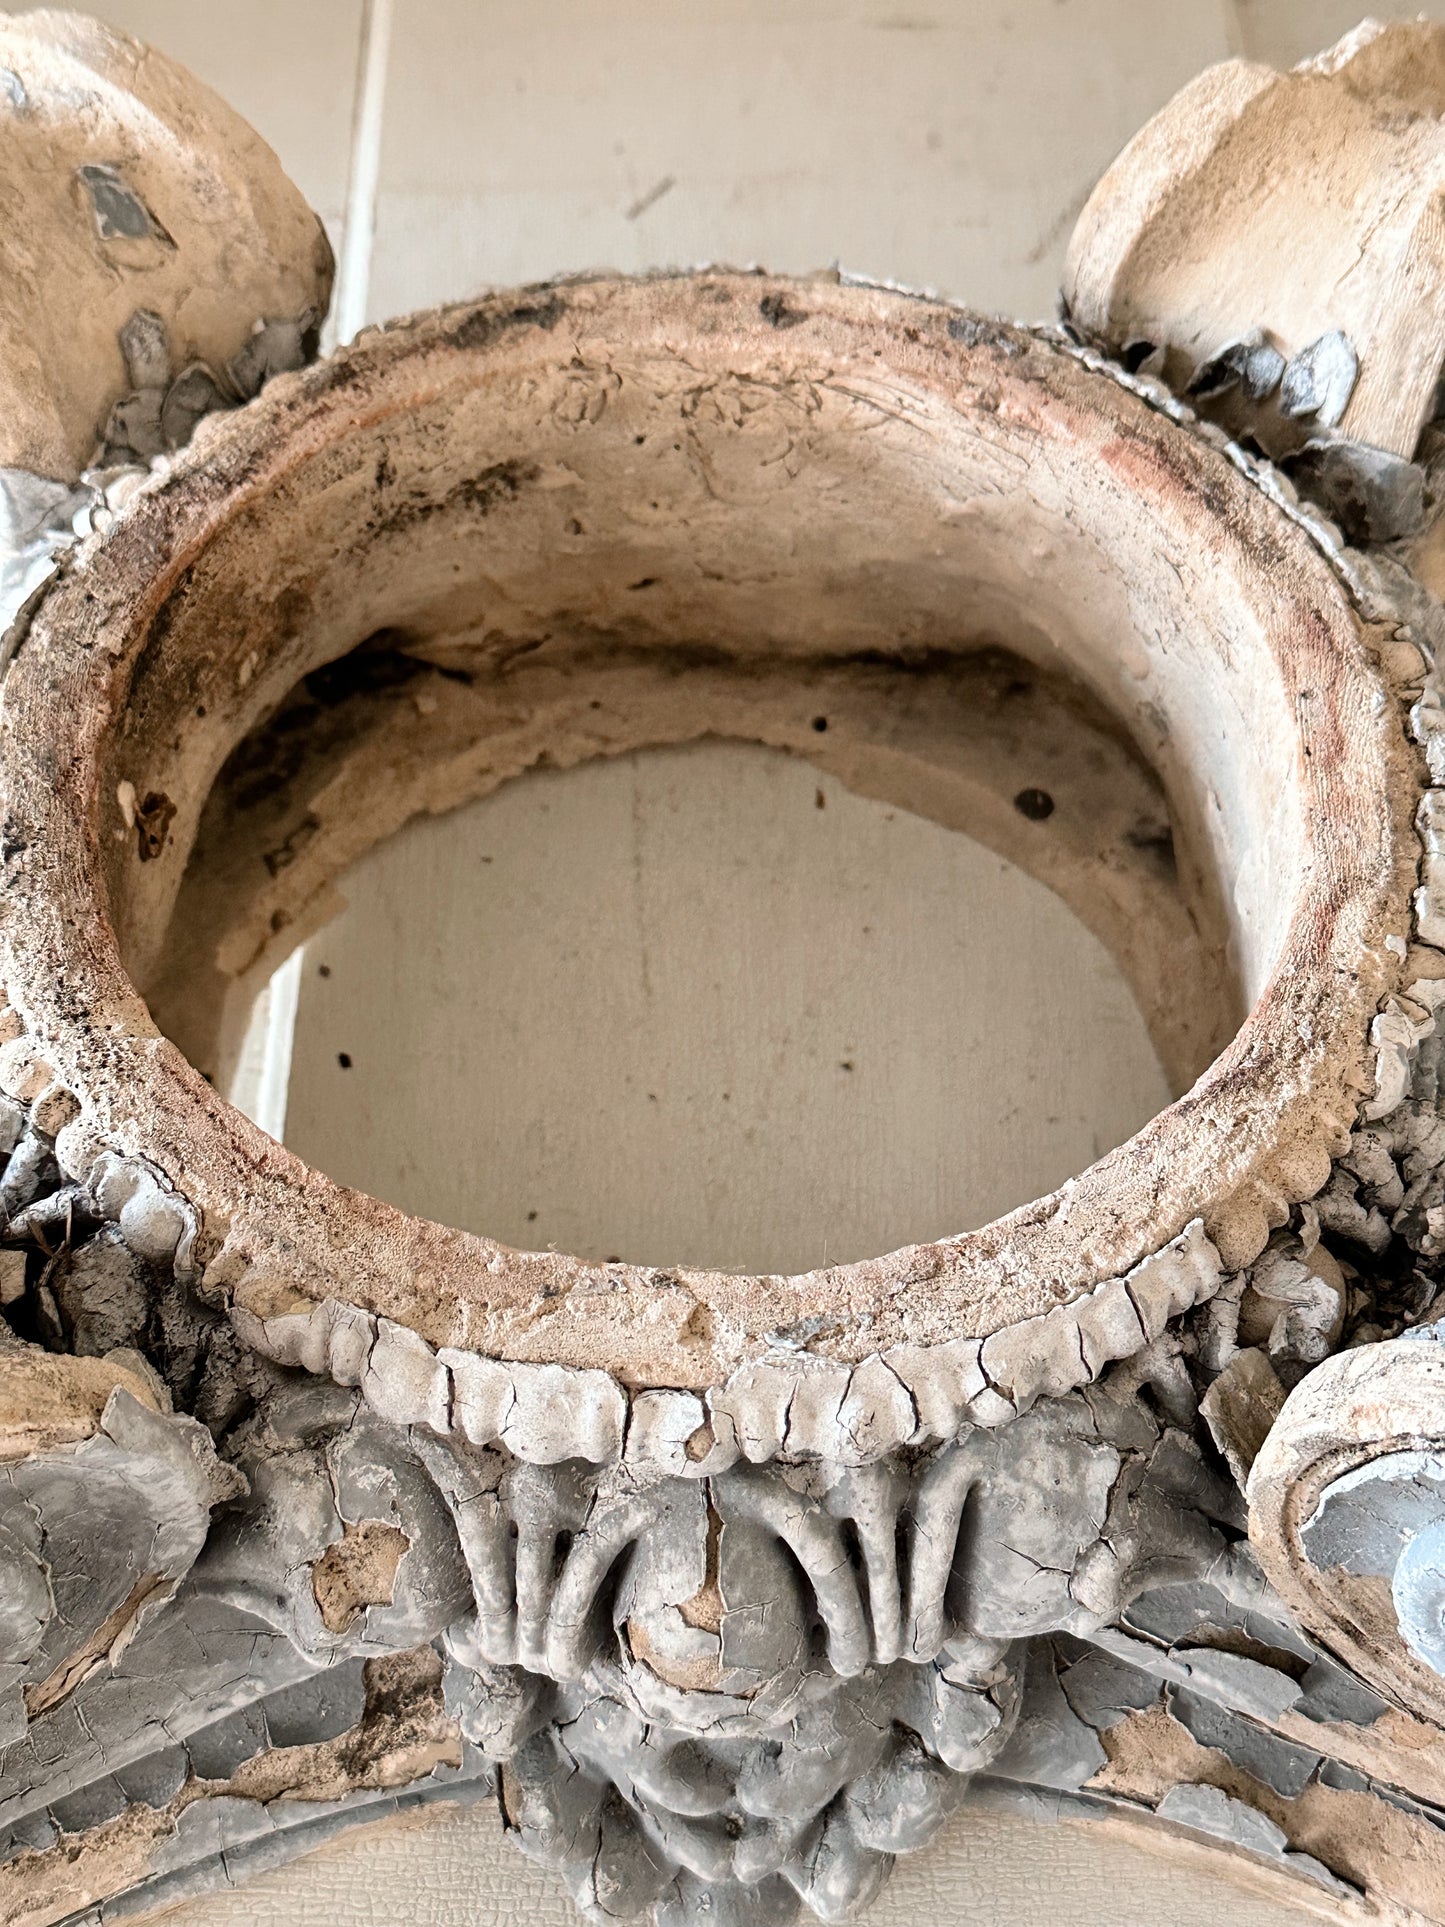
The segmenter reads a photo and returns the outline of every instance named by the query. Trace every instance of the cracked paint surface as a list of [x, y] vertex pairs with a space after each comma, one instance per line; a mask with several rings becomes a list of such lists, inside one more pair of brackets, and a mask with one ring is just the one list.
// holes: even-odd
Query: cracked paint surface
[[[559, 1868], [590, 1918], [753, 1923], [860, 1913], [894, 1864], [971, 1801], [1147, 1822], [1351, 1919], [1445, 1919], [1445, 1744], [1430, 1695], [1442, 1652], [1439, 1448], [1370, 1430], [1376, 1356], [1432, 1396], [1445, 1193], [1437, 1024], [1445, 973], [1440, 844], [1445, 772], [1440, 612], [1392, 553], [1349, 553], [1319, 511], [1143, 372], [1124, 373], [1066, 332], [1013, 331], [894, 296], [895, 338], [928, 331], [983, 390], [1030, 356], [1035, 385], [1081, 383], [1116, 420], [1110, 471], [1141, 487], [1140, 449], [1203, 462], [1323, 555], [1383, 663], [1377, 693], [1414, 784], [1413, 921], [1361, 959], [1359, 1074], [1253, 1166], [1239, 1193], [1174, 1221], [1084, 1288], [1023, 1292], [1035, 1310], [915, 1333], [897, 1302], [933, 1283], [952, 1251], [874, 1267], [894, 1296], [855, 1321], [804, 1304], [756, 1330], [717, 1311], [727, 1281], [546, 1270], [523, 1317], [540, 1355], [514, 1358], [414, 1294], [365, 1293], [344, 1264], [290, 1278], [201, 1206], [194, 1170], [134, 1155], [131, 1126], [97, 1138], [94, 1095], [14, 1001], [0, 1024], [0, 1916], [33, 1927], [96, 1927], [268, 1865], [339, 1827], [427, 1802], [494, 1801], [522, 1851]], [[312, 315], [294, 302], [223, 358], [186, 355], [161, 313], [136, 305], [114, 330], [125, 382], [110, 396], [95, 469], [53, 483], [20, 466], [0, 473], [6, 608], [21, 683], [39, 648], [25, 621], [79, 538], [127, 526], [128, 505], [159, 499], [196, 424], [282, 378], [264, 407], [302, 407]], [[826, 421], [862, 440], [924, 421], [919, 395], [843, 355], [794, 375], [782, 364], [844, 291], [701, 276], [697, 297], [765, 329], [766, 366], [667, 376], [687, 486], [724, 500], [741, 437], [762, 438], [779, 486], [797, 483]], [[481, 353], [523, 335], [561, 357], [541, 375], [549, 424], [580, 441], [628, 405], [606, 345], [555, 349], [618, 292], [558, 287], [421, 324], [417, 354]], [[546, 1355], [545, 1306], [633, 1294], [680, 1352], [717, 1342], [728, 1369], [625, 1371]], [[434, 510], [503, 516], [533, 492], [574, 485], [568, 466], [494, 460], [452, 482], [439, 503], [401, 499], [382, 446], [373, 491], [412, 535]], [[96, 244], [138, 263], [179, 247], [151, 191], [115, 162], [78, 164]], [[1251, 342], [1224, 372], [1332, 418], [1346, 409], [1358, 371], [1350, 342], [1321, 335], [1276, 370]], [[163, 873], [200, 808], [138, 770], [114, 783], [116, 861]], [[261, 851], [269, 883], [293, 883], [325, 839], [309, 808]], [[382, 650], [374, 686], [325, 663], [306, 677], [309, 721], [388, 687]], [[1356, 1376], [1349, 1422], [1305, 1437], [1311, 1389], [1344, 1363]], [[817, 669], [866, 708], [877, 692], [866, 661]], [[36, 857], [9, 816], [3, 855], [18, 890]], [[357, 379], [366, 354], [313, 378], [317, 395]], [[442, 652], [400, 676], [469, 675]], [[229, 667], [241, 692], [261, 668], [254, 650]], [[1064, 1238], [1073, 1195], [1052, 1201], [1051, 1235]], [[1367, 1646], [1341, 1651], [1347, 1606]], [[1131, 767], [1136, 814], [1157, 799]], [[1184, 1028], [1179, 1063], [1208, 1040]], [[490, 1248], [496, 1273], [526, 1256]]]

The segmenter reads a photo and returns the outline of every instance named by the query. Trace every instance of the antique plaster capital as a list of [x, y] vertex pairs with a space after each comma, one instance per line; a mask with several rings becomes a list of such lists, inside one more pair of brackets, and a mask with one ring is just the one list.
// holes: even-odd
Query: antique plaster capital
[[[0, 1918], [45, 1927], [122, 1919], [402, 1806], [495, 1798], [522, 1848], [559, 1867], [590, 1917], [749, 1923], [857, 1915], [905, 1853], [970, 1802], [1096, 1815], [1338, 1921], [1445, 1922], [1445, 1350], [1436, 1341], [1445, 1204], [1437, 1013], [1445, 1001], [1445, 624], [1417, 546], [1346, 537], [1301, 485], [1083, 325], [1021, 328], [871, 284], [721, 272], [557, 282], [412, 317], [304, 366], [330, 268], [273, 167], [167, 74], [175, 114], [235, 191], [210, 245], [249, 248], [260, 278], [190, 346], [163, 248], [144, 310], [169, 359], [145, 385], [99, 360], [34, 418], [90, 420], [107, 453], [86, 480], [78, 430], [40, 479], [89, 491], [73, 519], [22, 530], [0, 707], [0, 1313]], [[1179, 1096], [1133, 1138], [1052, 1194], [976, 1231], [792, 1278], [588, 1263], [423, 1223], [312, 1171], [222, 1100], [250, 996], [326, 913], [344, 867], [416, 813], [454, 807], [527, 770], [707, 735], [768, 743], [982, 840], [1049, 882], [1118, 957]], [[50, 15], [12, 29], [148, 74], [139, 51]], [[137, 158], [132, 191], [178, 248], [188, 227]], [[1418, 471], [1423, 526], [1436, 458], [1430, 433], [1392, 457]], [[23, 101], [41, 99], [51, 53], [14, 54]], [[106, 355], [140, 339], [130, 314], [106, 317]]]

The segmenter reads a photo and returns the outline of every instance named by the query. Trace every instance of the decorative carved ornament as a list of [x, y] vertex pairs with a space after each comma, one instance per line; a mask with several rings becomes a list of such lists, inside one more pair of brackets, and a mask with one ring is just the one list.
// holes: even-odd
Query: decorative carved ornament
[[[522, 1849], [558, 1867], [590, 1916], [723, 1923], [852, 1918], [956, 1808], [995, 1802], [1098, 1818], [1338, 1921], [1445, 1922], [1445, 1296], [1445, 1135], [1437, 1012], [1445, 1003], [1445, 620], [1427, 585], [1434, 435], [1388, 453], [1419, 478], [1418, 543], [1354, 547], [1278, 467], [1146, 372], [1100, 308], [1069, 327], [1024, 330], [875, 286], [721, 273], [554, 284], [420, 316], [305, 367], [330, 260], [271, 158], [185, 75], [90, 24], [48, 15], [0, 29], [0, 109], [29, 142], [41, 281], [106, 288], [83, 369], [45, 361], [36, 283], [0, 311], [7, 413], [0, 1065], [0, 1918], [34, 1927], [124, 1919], [405, 1806], [495, 1799]], [[253, 991], [325, 914], [338, 872], [415, 813], [453, 807], [528, 769], [707, 735], [767, 742], [979, 838], [1050, 883], [1119, 958], [1180, 1097], [1132, 1139], [1051, 1195], [975, 1232], [794, 1278], [588, 1264], [422, 1223], [312, 1172], [222, 1100]], [[1339, 347], [1272, 339], [1261, 299], [1259, 337], [1294, 383], [1344, 381]], [[1361, 446], [1318, 403], [1332, 473], [1377, 473]], [[231, 296], [195, 332], [184, 290], [219, 258]], [[1248, 400], [1243, 350], [1216, 391]]]

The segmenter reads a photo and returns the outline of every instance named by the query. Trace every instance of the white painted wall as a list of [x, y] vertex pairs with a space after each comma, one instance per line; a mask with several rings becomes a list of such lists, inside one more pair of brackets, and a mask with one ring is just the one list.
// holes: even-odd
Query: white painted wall
[[[332, 1171], [410, 1205], [511, 1239], [638, 1258], [791, 1268], [961, 1226], [1040, 1190], [1123, 1136], [1164, 1097], [1156, 1065], [1113, 968], [1056, 901], [994, 857], [761, 751], [711, 746], [530, 779], [449, 821], [413, 826], [349, 879], [351, 906], [302, 960], [287, 1140]], [[97, 0], [97, 10], [189, 63], [258, 125], [346, 248], [344, 333], [359, 321], [567, 268], [731, 261], [805, 270], [833, 261], [1019, 315], [1049, 312], [1066, 234], [1093, 179], [1135, 127], [1203, 64], [1236, 52], [1287, 64], [1354, 24], [1362, 0], [611, 0]], [[1067, 1828], [965, 1814], [935, 1851], [903, 1866], [872, 1920], [1017, 1927], [1058, 1916], [1080, 1927], [1286, 1927], [1300, 1917]], [[505, 1851], [490, 1812], [422, 1830], [400, 1829], [332, 1847], [237, 1894], [178, 1911], [176, 1927], [498, 1927], [569, 1919], [560, 1886]]]
[[713, 742], [530, 776], [461, 817], [417, 821], [352, 875], [349, 910], [306, 948], [286, 1142], [333, 1176], [515, 1245], [728, 1269], [802, 1271], [981, 1223], [1065, 1180], [1160, 1109], [1169, 1096], [1136, 1009], [1108, 954], [1047, 888], [963, 836], [848, 791], [803, 763], [761, 748]]

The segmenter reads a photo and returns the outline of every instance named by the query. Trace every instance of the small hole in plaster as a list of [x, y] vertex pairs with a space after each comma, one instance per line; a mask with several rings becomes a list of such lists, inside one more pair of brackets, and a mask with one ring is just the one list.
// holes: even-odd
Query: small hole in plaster
[[349, 1070], [352, 1066], [353, 1061], [349, 1053], [343, 1051], [338, 1053], [337, 1060], [338, 1064], [342, 1069]]
[[1015, 808], [1027, 818], [1033, 821], [1044, 821], [1054, 813], [1055, 805], [1053, 797], [1045, 790], [1033, 786], [1019, 791], [1014, 799]]

